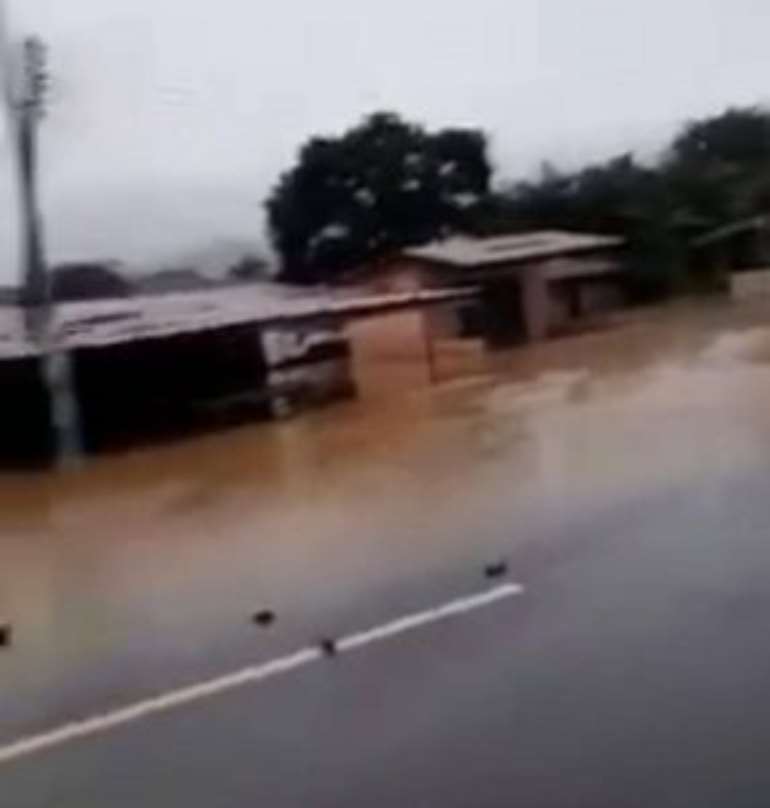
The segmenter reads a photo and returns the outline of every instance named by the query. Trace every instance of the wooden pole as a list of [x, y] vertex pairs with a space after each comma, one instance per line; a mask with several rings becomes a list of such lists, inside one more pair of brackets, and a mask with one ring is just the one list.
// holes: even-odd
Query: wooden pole
[[426, 307], [422, 309], [421, 315], [422, 319], [422, 327], [428, 374], [428, 382], [432, 385], [438, 381], [436, 367], [436, 363], [435, 346], [432, 337], [429, 317], [430, 313], [430, 309]]

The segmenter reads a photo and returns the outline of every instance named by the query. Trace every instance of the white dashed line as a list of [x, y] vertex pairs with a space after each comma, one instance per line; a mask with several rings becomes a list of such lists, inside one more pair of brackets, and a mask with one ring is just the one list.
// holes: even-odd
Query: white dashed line
[[[308, 647], [289, 655], [200, 683], [171, 691], [98, 716], [67, 724], [55, 729], [15, 741], [0, 748], [0, 764], [10, 762], [44, 750], [99, 733], [229, 691], [269, 679], [305, 666], [322, 658], [322, 650], [317, 647]], [[405, 616], [365, 631], [354, 633], [338, 639], [335, 646], [340, 653], [352, 651], [447, 618], [471, 612], [512, 596], [523, 594], [522, 585], [508, 583], [478, 594], [454, 600], [435, 608]]]

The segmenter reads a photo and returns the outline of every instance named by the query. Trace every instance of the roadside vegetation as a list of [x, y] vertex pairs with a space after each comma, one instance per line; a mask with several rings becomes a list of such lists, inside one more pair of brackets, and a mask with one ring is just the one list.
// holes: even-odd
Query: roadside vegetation
[[281, 176], [266, 203], [270, 236], [282, 262], [281, 278], [288, 282], [308, 284], [331, 281], [352, 267], [393, 252], [399, 248], [453, 232], [486, 235], [544, 228], [563, 228], [623, 235], [628, 241], [628, 283], [632, 300], [652, 301], [682, 291], [713, 288], [720, 279], [697, 276], [688, 266], [688, 245], [693, 238], [725, 224], [770, 210], [770, 112], [760, 107], [744, 107], [686, 124], [653, 162], [642, 163], [629, 152], [572, 172], [563, 172], [545, 162], [537, 179], [490, 186], [492, 172], [484, 133], [473, 129], [452, 129], [431, 133], [390, 113], [377, 113], [338, 137], [313, 137], [300, 151], [296, 165]]

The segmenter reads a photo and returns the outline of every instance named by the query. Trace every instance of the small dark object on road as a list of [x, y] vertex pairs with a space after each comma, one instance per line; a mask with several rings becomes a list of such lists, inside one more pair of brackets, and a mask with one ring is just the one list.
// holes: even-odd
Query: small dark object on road
[[497, 578], [506, 575], [508, 571], [508, 565], [505, 559], [485, 565], [484, 573], [487, 578]]
[[329, 657], [336, 656], [337, 652], [337, 645], [335, 640], [329, 638], [325, 638], [321, 640], [320, 645], [322, 651], [324, 655]]
[[255, 624], [261, 627], [268, 627], [274, 623], [276, 618], [274, 611], [267, 609], [259, 610], [253, 615], [252, 619]]
[[0, 648], [4, 648], [10, 646], [11, 643], [12, 631], [11, 625], [8, 623], [0, 623]]

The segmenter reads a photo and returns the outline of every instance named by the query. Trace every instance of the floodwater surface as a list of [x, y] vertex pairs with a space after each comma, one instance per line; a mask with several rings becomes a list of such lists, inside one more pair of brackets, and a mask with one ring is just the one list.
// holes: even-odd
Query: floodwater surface
[[[380, 370], [376, 386], [363, 385], [359, 399], [278, 423], [256, 424], [177, 443], [92, 459], [79, 472], [5, 476], [0, 482], [0, 617], [14, 624], [14, 645], [0, 652], [0, 740], [91, 713], [250, 662], [288, 652], [330, 632], [343, 633], [480, 588], [484, 563], [505, 555], [515, 560], [514, 579], [528, 578], [552, 557], [553, 537], [575, 534], [596, 514], [638, 505], [662, 491], [686, 487], [690, 496], [709, 498], [722, 479], [767, 470], [770, 442], [770, 304], [688, 303], [629, 315], [605, 330], [497, 354], [482, 374], [429, 385], [419, 350]], [[278, 621], [268, 629], [254, 626], [249, 617], [259, 608], [274, 609]]]

